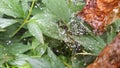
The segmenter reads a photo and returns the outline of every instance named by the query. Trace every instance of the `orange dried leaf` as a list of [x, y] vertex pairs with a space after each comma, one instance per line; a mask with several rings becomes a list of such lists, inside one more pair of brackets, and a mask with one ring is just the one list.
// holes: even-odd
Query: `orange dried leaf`
[[113, 43], [111, 43], [104, 48], [103, 50], [92, 64], [91, 64], [86, 68], [120, 68], [120, 32], [116, 37], [112, 42]]
[[105, 28], [108, 24], [109, 25], [115, 20], [120, 17], [120, 10], [119, 12], [120, 8], [120, 3], [119, 5], [120, 1], [120, 0], [86, 0], [86, 5], [83, 9], [83, 10], [78, 13], [77, 16], [81, 18], [89, 24], [94, 30], [93, 31], [98, 34], [102, 34], [105, 30]]

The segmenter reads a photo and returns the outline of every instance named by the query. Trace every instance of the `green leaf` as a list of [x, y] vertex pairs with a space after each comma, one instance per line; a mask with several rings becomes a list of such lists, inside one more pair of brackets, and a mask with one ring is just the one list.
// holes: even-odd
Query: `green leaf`
[[47, 13], [40, 13], [42, 14], [38, 14], [34, 16], [33, 17], [31, 20], [35, 20], [38, 24], [38, 25], [43, 33], [45, 35], [52, 38], [62, 40], [64, 39], [64, 35], [61, 35], [59, 32], [58, 26], [56, 22], [56, 18], [51, 14]]
[[[75, 68], [87, 68], [83, 65], [85, 64], [83, 61], [83, 57], [81, 58], [80, 56], [79, 58], [74, 56], [71, 58], [72, 63], [72, 67]], [[82, 60], [81, 61], [81, 59], [82, 59]]]
[[55, 48], [59, 46], [63, 46], [66, 45], [62, 43], [64, 42], [59, 42], [61, 41], [53, 38], [45, 37], [45, 42], [49, 44], [47, 45], [51, 47], [51, 48]]
[[111, 28], [109, 32], [107, 32], [107, 44], [108, 44], [113, 40], [116, 35], [116, 31], [115, 31], [114, 27], [111, 26]]
[[13, 56], [12, 56], [8, 53], [10, 52], [6, 50], [8, 49], [2, 45], [0, 45], [0, 68], [1, 66], [4, 62], [9, 62], [7, 61], [13, 60]]
[[32, 49], [35, 50], [38, 46], [39, 44], [40, 46], [40, 43], [37, 39], [33, 39], [32, 42]]
[[80, 37], [74, 36], [74, 39], [77, 41], [87, 49], [91, 51], [96, 55], [98, 55], [101, 50], [102, 50], [105, 45], [105, 43], [101, 38], [96, 36], [96, 38], [93, 37], [89, 35], [84, 35], [86, 36], [82, 36]]
[[29, 56], [21, 54], [16, 54], [16, 57], [13, 61], [9, 62], [9, 64], [14, 66], [18, 68], [31, 68], [31, 65], [25, 60], [31, 57], [29, 57]]
[[29, 0], [21, 0], [22, 4], [21, 3], [22, 7], [22, 8], [25, 14], [27, 14], [29, 10], [30, 6], [28, 4]]
[[[48, 51], [48, 56], [51, 58], [49, 59], [51, 63], [51, 68], [65, 68], [65, 67], [61, 60], [53, 53], [49, 47], [48, 46], [48, 50], [47, 53]], [[56, 63], [56, 61], [57, 61], [57, 62]]]
[[1, 0], [0, 5], [0, 12], [10, 16], [12, 16], [16, 18], [17, 17], [23, 17], [24, 19], [25, 14], [19, 1], [20, 0]]
[[68, 4], [70, 8], [72, 11], [72, 12], [76, 12], [82, 10], [85, 5], [85, 2], [82, 0], [81, 1], [77, 0], [74, 0]]
[[0, 58], [4, 56], [5, 55], [6, 49], [4, 46], [0, 45]]
[[38, 40], [34, 39], [32, 42], [32, 47], [33, 51], [38, 49], [38, 53], [40, 54], [37, 54], [41, 57], [46, 51], [46, 50], [48, 44], [40, 44]]
[[5, 29], [6, 31], [0, 33], [0, 43], [6, 45], [7, 44], [8, 46], [10, 40], [10, 42], [15, 42], [19, 40], [19, 38], [13, 39], [14, 38], [10, 38], [10, 36], [19, 26], [19, 24], [16, 24], [9, 26], [6, 28]]
[[114, 31], [119, 32], [120, 30], [120, 19], [119, 19], [114, 22], [116, 23], [112, 23], [116, 25], [115, 26], [116, 30]]
[[0, 18], [0, 28], [5, 28], [17, 22], [16, 20], [12, 19], [8, 19]]
[[2, 15], [4, 14], [0, 12], [0, 17], [4, 16]]
[[45, 56], [41, 58], [28, 58], [27, 61], [31, 64], [32, 68], [52, 68], [50, 64], [51, 64], [49, 60], [49, 57], [47, 56]]
[[40, 45], [40, 49], [39, 53], [40, 57], [45, 53], [47, 48], [47, 44], [43, 44], [45, 45]]
[[25, 63], [27, 64], [24, 64], [20, 66], [17, 67], [19, 68], [32, 68], [30, 64], [29, 63]]
[[[36, 58], [36, 56], [34, 57], [33, 55], [32, 59], [30, 56], [19, 54], [15, 55], [17, 56], [16, 60], [15, 60], [10, 64], [12, 64], [16, 65], [14, 64], [21, 65], [22, 65], [26, 63], [26, 61], [30, 64], [32, 68], [57, 68], [55, 67], [60, 68], [65, 68], [65, 67], [61, 61], [59, 61], [61, 60], [57, 58], [51, 51], [52, 50], [47, 50], [51, 52], [47, 52], [51, 54], [48, 55], [45, 55], [41, 57], [37, 56]], [[20, 62], [21, 62], [21, 63], [20, 64]]]
[[26, 62], [26, 61], [30, 64], [32, 68], [52, 68], [50, 64], [51, 64], [49, 60], [49, 57], [46, 55], [40, 58], [40, 57], [35, 58], [35, 57], [32, 58], [26, 55], [24, 55], [18, 54], [16, 60], [14, 60], [11, 64], [20, 66], [21, 65], [25, 64]]
[[20, 40], [21, 39], [27, 38], [32, 36], [32, 34], [28, 31], [27, 31], [21, 36]]
[[[44, 68], [65, 68], [64, 64], [59, 60], [61, 59], [59, 59], [54, 55], [56, 54], [52, 54], [54, 53], [49, 49], [48, 50], [48, 55], [46, 55], [40, 58], [28, 58], [27, 61], [29, 61], [30, 65], [31, 63], [32, 68], [41, 68], [39, 67]], [[56, 61], [57, 61], [57, 62], [56, 63]]]
[[0, 32], [2, 32], [6, 31], [6, 30], [0, 27]]
[[31, 47], [27, 45], [25, 45], [21, 43], [14, 43], [14, 44], [9, 46], [8, 48], [8, 52], [12, 53], [14, 55], [23, 53], [31, 49]]
[[43, 44], [44, 44], [44, 42], [42, 32], [37, 23], [33, 21], [27, 24], [29, 31], [37, 40]]
[[71, 15], [70, 10], [65, 0], [58, 0], [60, 1], [56, 0], [42, 0], [43, 2], [44, 3], [45, 3], [47, 8], [55, 15], [62, 20], [66, 22], [65, 23], [69, 21], [70, 15], [70, 13]]

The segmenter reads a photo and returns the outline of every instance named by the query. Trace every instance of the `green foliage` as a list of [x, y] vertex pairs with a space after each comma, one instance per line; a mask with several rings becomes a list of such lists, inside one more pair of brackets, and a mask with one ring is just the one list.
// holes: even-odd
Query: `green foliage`
[[16, 20], [12, 19], [8, 19], [0, 18], [1, 22], [0, 20], [0, 26], [1, 28], [5, 28], [17, 22]]
[[59, 40], [63, 39], [63, 36], [60, 35], [58, 26], [56, 22], [57, 22], [56, 18], [51, 14], [47, 13], [40, 13], [42, 14], [38, 14], [34, 16], [31, 18], [32, 22], [36, 23], [39, 27], [43, 33], [44, 34], [47, 36], [52, 37], [50, 38], [61, 39]]
[[[92, 54], [97, 54], [95, 55], [99, 54], [99, 53], [104, 46], [105, 46], [105, 42], [103, 41], [104, 40], [98, 37], [95, 38], [89, 35], [84, 35], [86, 36], [79, 37], [75, 37], [76, 40], [88, 50], [90, 50], [94, 53]], [[86, 42], [87, 42], [87, 43], [86, 44]], [[93, 46], [94, 46], [94, 47], [93, 48]]]
[[[17, 17], [24, 17], [26, 12], [24, 11], [27, 11], [23, 8], [22, 7], [22, 6], [26, 6], [19, 3], [20, 0], [8, 0], [4, 1], [6, 0], [1, 0], [0, 5], [0, 12], [10, 16]], [[26, 2], [26, 4], [27, 4], [27, 3]]]
[[30, 32], [34, 37], [35, 35], [35, 38], [43, 44], [44, 44], [43, 37], [42, 33], [39, 27], [36, 23], [28, 23], [27, 26], [28, 24], [28, 28]]
[[[28, 45], [25, 45], [21, 43], [13, 43], [15, 44], [11, 44], [11, 45], [7, 47], [8, 51], [11, 51], [9, 53], [13, 54], [14, 55], [23, 53], [31, 49], [32, 48]], [[16, 49], [16, 50], [15, 51], [15, 49]]]
[[44, 2], [46, 6], [51, 12], [52, 13], [55, 15], [59, 18], [65, 21], [66, 24], [69, 20], [70, 16], [70, 9], [69, 9], [67, 4], [65, 0], [58, 0], [60, 1], [56, 0], [42, 0], [43, 2], [43, 4]]
[[[75, 16], [74, 17], [74, 22], [72, 18], [73, 14], [82, 9], [84, 5], [84, 1], [78, 0], [77, 1], [71, 0], [43, 0], [1, 0], [0, 5], [0, 68], [67, 68], [85, 68], [87, 64], [92, 63], [89, 61], [91, 61], [96, 57], [106, 44], [110, 43], [116, 35], [119, 30], [120, 25], [119, 20], [107, 27], [107, 32], [102, 35], [103, 36], [98, 36], [94, 35], [89, 27], [80, 20], [77, 20]], [[80, 34], [83, 33], [79, 31], [80, 28], [80, 31], [82, 26], [86, 31], [85, 32], [84, 30], [85, 34]], [[74, 35], [77, 34], [80, 33], [79, 35]]]
[[[15, 58], [17, 59], [10, 63], [13, 65], [24, 66], [24, 65], [25, 64], [27, 64], [26, 67], [29, 65], [27, 63], [30, 62], [28, 63], [32, 65], [31, 66], [30, 68], [41, 68], [39, 67], [44, 68], [57, 68], [55, 67], [61, 68], [65, 68], [65, 67], [61, 61], [61, 60], [58, 59], [55, 55], [50, 49], [51, 48], [47, 47], [47, 54], [46, 55], [42, 55], [44, 56], [40, 58], [40, 56], [35, 56], [31, 57], [24, 55], [20, 55], [22, 54], [16, 55], [19, 57]], [[25, 61], [29, 61], [27, 62]], [[22, 63], [23, 63], [24, 63], [23, 65]], [[57, 62], [56, 63], [56, 61], [57, 61]], [[20, 63], [20, 62], [21, 62], [21, 63]]]

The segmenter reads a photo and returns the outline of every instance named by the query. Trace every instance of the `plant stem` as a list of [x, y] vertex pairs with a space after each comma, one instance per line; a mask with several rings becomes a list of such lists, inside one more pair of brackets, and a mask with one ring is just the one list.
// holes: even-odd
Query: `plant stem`
[[68, 68], [72, 68], [72, 66], [65, 62], [63, 62]]
[[33, 0], [32, 3], [31, 8], [30, 6], [29, 12], [27, 16], [24, 20], [22, 24], [20, 26], [10, 37], [16, 36], [15, 35], [26, 23], [28, 23], [28, 21], [32, 12], [32, 10], [34, 6], [36, 0]]
[[6, 68], [10, 68], [7, 62], [6, 64], [5, 62]]

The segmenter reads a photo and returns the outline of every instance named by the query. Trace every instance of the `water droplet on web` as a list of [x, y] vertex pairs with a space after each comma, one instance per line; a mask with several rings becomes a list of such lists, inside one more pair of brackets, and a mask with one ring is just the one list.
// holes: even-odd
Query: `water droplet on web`
[[44, 10], [42, 9], [44, 8], [40, 7], [41, 10]]
[[9, 40], [5, 42], [8, 44], [6, 45], [9, 45], [13, 42]]
[[37, 8], [37, 6], [34, 7]]
[[84, 67], [85, 66], [88, 64], [84, 63]]

